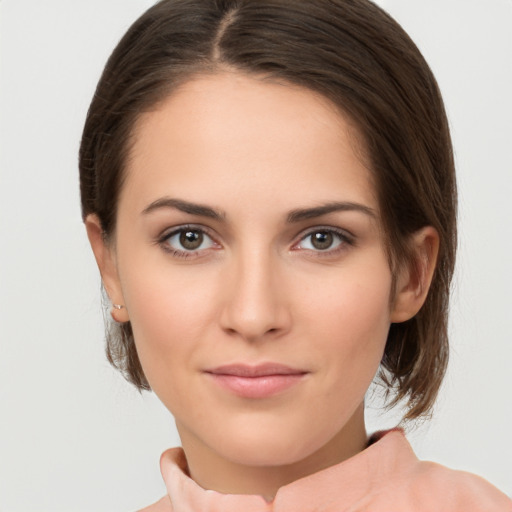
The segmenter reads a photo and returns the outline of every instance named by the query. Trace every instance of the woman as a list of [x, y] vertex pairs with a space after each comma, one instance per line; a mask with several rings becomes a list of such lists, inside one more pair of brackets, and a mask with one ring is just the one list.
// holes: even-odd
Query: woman
[[146, 510], [373, 510], [512, 510], [510, 499], [479, 478], [418, 461], [399, 430], [367, 437], [364, 421], [364, 397], [376, 373], [389, 389], [391, 403], [407, 402], [405, 421], [415, 420], [431, 412], [447, 363], [447, 306], [456, 245], [456, 192], [450, 138], [442, 101], [433, 75], [411, 40], [386, 14], [368, 1], [163, 1], [149, 10], [130, 29], [112, 55], [101, 78], [86, 121], [80, 155], [82, 206], [87, 230], [112, 307], [113, 324], [107, 341], [108, 358], [140, 389], [153, 389], [174, 416], [183, 447], [163, 453], [161, 467], [169, 495]]

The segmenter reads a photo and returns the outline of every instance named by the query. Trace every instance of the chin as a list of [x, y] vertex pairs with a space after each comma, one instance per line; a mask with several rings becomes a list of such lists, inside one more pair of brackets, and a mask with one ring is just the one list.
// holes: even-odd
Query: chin
[[327, 444], [335, 436], [335, 432], [310, 432], [306, 435], [308, 427], [293, 429], [281, 427], [270, 430], [262, 428], [254, 428], [237, 431], [231, 435], [225, 435], [222, 442], [218, 442], [213, 445], [220, 455], [234, 463], [250, 466], [284, 466], [294, 464], [311, 456]]
[[259, 445], [254, 443], [246, 444], [237, 442], [237, 446], [230, 446], [222, 455], [226, 458], [237, 464], [256, 467], [284, 466], [293, 464], [306, 458], [314, 452], [314, 449], [308, 450], [299, 449], [295, 446], [285, 445], [281, 442], [272, 443], [267, 440], [263, 442], [260, 441]]

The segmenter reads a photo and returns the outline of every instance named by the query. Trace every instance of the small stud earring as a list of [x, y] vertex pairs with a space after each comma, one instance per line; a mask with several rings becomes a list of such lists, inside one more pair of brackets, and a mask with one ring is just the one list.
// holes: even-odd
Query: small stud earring
[[113, 308], [110, 313], [113, 320], [117, 323], [121, 323], [116, 316], [118, 310], [124, 309], [124, 305], [112, 304], [112, 308]]

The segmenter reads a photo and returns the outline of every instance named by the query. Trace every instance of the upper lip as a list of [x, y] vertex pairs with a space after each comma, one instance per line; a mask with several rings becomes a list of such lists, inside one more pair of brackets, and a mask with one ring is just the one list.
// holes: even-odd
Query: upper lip
[[230, 364], [220, 366], [206, 370], [206, 373], [218, 375], [225, 375], [241, 377], [251, 378], [275, 375], [301, 375], [309, 373], [305, 370], [291, 367], [277, 363], [265, 363], [263, 364], [254, 365], [246, 364]]

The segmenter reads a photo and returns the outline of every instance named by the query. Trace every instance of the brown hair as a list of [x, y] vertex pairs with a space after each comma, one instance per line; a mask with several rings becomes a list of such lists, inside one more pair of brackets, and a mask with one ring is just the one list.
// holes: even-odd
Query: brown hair
[[[407, 420], [430, 413], [446, 369], [448, 354], [447, 319], [450, 281], [453, 273], [456, 244], [456, 187], [450, 134], [441, 96], [435, 79], [419, 51], [403, 29], [385, 12], [367, 0], [161, 0], [137, 20], [122, 39], [108, 61], [89, 109], [80, 150], [80, 179], [83, 216], [98, 214], [106, 240], [115, 232], [117, 201], [123, 181], [123, 171], [135, 122], [141, 114], [153, 108], [177, 87], [197, 74], [214, 73], [227, 68], [299, 85], [321, 94], [352, 118], [362, 135], [373, 175], [388, 243], [392, 271], [410, 257], [407, 243], [411, 234], [427, 225], [433, 226], [440, 235], [439, 257], [430, 290], [423, 308], [412, 320], [391, 325], [379, 376], [389, 390], [395, 391], [392, 405], [404, 399], [408, 405]], [[109, 361], [140, 389], [150, 389], [136, 353], [131, 324], [109, 326], [106, 349]]]

